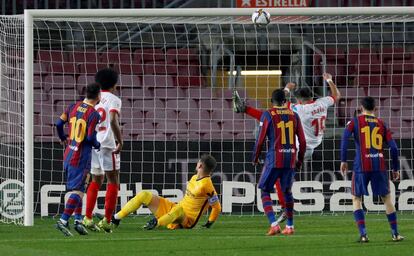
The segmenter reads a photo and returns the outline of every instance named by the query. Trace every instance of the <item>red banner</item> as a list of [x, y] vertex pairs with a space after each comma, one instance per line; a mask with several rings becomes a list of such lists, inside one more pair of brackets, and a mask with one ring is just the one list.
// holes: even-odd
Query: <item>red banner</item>
[[310, 0], [236, 0], [237, 7], [240, 8], [285, 8], [304, 7], [309, 7], [310, 3]]

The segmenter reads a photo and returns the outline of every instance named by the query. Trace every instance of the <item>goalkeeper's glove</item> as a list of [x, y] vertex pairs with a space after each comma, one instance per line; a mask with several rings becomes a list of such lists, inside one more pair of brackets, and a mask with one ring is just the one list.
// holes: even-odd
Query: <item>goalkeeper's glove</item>
[[205, 228], [210, 228], [214, 223], [214, 221], [210, 221], [212, 222], [208, 221], [203, 225], [201, 226]]

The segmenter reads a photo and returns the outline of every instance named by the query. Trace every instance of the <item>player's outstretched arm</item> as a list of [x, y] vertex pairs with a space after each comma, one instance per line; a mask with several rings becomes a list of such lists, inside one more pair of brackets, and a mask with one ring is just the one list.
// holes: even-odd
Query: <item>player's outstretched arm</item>
[[332, 75], [329, 73], [324, 73], [323, 76], [323, 78], [329, 85], [331, 93], [331, 96], [334, 98], [335, 102], [338, 102], [341, 96], [340, 92], [337, 87], [335, 83], [334, 83], [332, 79]]
[[253, 152], [253, 156], [252, 160], [253, 164], [257, 164], [258, 163], [258, 159], [261, 152], [263, 143], [264, 143], [269, 125], [270, 120], [269, 122], [267, 115], [268, 112], [264, 112], [261, 117], [260, 122], [259, 134], [257, 138]]
[[295, 113], [295, 115], [297, 119], [297, 127], [296, 134], [298, 138], [299, 142], [298, 163], [297, 161], [296, 167], [298, 171], [301, 169], [304, 160], [304, 156], [306, 151], [306, 139], [304, 133], [304, 132], [301, 121], [299, 115]]
[[346, 175], [347, 171], [348, 171], [347, 158], [347, 152], [349, 140], [350, 136], [351, 137], [354, 125], [354, 122], [352, 121], [348, 123], [348, 124], [344, 131], [341, 142], [341, 165], [340, 169], [342, 173], [342, 175]]
[[121, 132], [119, 124], [119, 115], [117, 112], [113, 111], [111, 112], [110, 113], [110, 122], [111, 128], [115, 137], [115, 139], [117, 142], [118, 143], [116, 148], [114, 152], [115, 154], [119, 154], [122, 149], [123, 145], [123, 141]]

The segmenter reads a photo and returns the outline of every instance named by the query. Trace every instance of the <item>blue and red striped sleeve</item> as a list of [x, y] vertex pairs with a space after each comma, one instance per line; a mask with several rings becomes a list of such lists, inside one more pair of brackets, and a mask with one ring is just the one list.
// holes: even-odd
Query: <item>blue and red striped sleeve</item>
[[264, 112], [261, 117], [260, 120], [260, 126], [258, 136], [256, 140], [255, 146], [253, 152], [253, 163], [257, 163], [258, 161], [259, 156], [261, 152], [263, 144], [264, 144], [266, 137], [268, 128], [271, 121], [271, 118], [269, 118], [269, 114], [268, 112]]
[[296, 118], [297, 126], [296, 130], [296, 134], [298, 138], [299, 142], [299, 146], [298, 161], [302, 164], [304, 160], [304, 156], [306, 151], [306, 139], [304, 133], [304, 132], [300, 118], [298, 114], [296, 113], [294, 113]]
[[249, 106], [246, 106], [246, 108], [245, 113], [250, 116], [254, 118], [258, 121], [262, 120], [261, 119], [261, 117], [263, 113], [264, 112], [260, 110]]
[[394, 171], [398, 171], [400, 167], [399, 158], [399, 152], [398, 147], [395, 141], [392, 137], [391, 131], [388, 128], [385, 124], [383, 124], [384, 128], [384, 135], [386, 142], [390, 149], [392, 170]]
[[65, 141], [67, 137], [67, 136], [64, 131], [64, 124], [69, 121], [68, 120], [70, 113], [72, 110], [75, 104], [71, 104], [73, 105], [68, 106], [58, 119], [56, 120], [55, 124], [58, 136], [59, 137], [61, 141]]
[[347, 160], [347, 151], [348, 147], [349, 139], [352, 135], [354, 130], [355, 122], [353, 118], [347, 125], [344, 131], [341, 142], [341, 162], [346, 162]]
[[96, 131], [96, 125], [99, 123], [100, 117], [99, 113], [94, 110], [93, 110], [88, 119], [87, 139], [87, 141], [91, 143], [94, 148], [99, 149], [100, 147], [100, 143], [97, 141], [96, 136], [97, 132]]

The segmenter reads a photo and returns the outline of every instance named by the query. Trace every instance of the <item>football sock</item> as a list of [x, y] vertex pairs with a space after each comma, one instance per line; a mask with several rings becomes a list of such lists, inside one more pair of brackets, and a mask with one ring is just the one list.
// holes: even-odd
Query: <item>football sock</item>
[[164, 215], [160, 218], [158, 220], [158, 226], [166, 226], [174, 222], [178, 219], [184, 217], [184, 211], [182, 207], [180, 206], [176, 206], [171, 209], [171, 211]]
[[361, 236], [366, 235], [365, 219], [364, 212], [362, 209], [357, 209], [359, 210], [354, 211], [354, 215], [355, 221], [357, 225], [358, 226], [359, 232]]
[[107, 185], [107, 189], [105, 199], [105, 217], [109, 224], [110, 220], [111, 222], [112, 214], [113, 214], [116, 207], [117, 200], [118, 194], [118, 184], [110, 183], [108, 184]]
[[151, 203], [152, 197], [152, 193], [148, 191], [141, 191], [133, 198], [127, 202], [127, 203], [115, 216], [116, 219], [122, 219], [138, 209], [143, 205], [147, 206]]
[[77, 206], [74, 211], [74, 215], [75, 221], [82, 221], [82, 206], [83, 202], [82, 198], [81, 198]]
[[280, 180], [281, 179], [278, 179], [275, 184], [276, 188], [276, 191], [278, 196], [278, 200], [281, 207], [281, 208], [285, 208], [286, 206], [283, 192], [281, 187]]
[[64, 211], [60, 219], [63, 224], [66, 224], [81, 200], [80, 196], [78, 194], [72, 193], [68, 199], [66, 203]]
[[287, 193], [285, 193], [285, 209], [287, 220], [286, 225], [289, 226], [293, 226], [293, 214], [294, 204], [293, 197], [291, 192]]
[[267, 217], [269, 222], [271, 225], [276, 222], [276, 219], [275, 214], [273, 210], [273, 204], [269, 192], [261, 191], [261, 198], [263, 206], [264, 211]]
[[396, 212], [392, 212], [394, 213], [387, 214], [387, 218], [390, 225], [391, 230], [393, 235], [397, 235], [398, 234], [397, 223], [397, 217]]
[[98, 194], [100, 188], [99, 184], [93, 181], [92, 181], [89, 186], [87, 192], [86, 211], [85, 216], [90, 219], [92, 219], [93, 210], [94, 210]]

